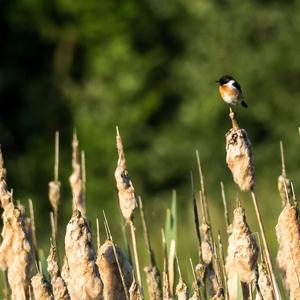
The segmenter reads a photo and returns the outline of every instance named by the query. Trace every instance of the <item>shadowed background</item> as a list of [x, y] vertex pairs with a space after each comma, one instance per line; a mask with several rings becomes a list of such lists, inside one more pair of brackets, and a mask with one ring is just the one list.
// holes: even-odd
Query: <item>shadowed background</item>
[[[73, 129], [77, 129], [81, 149], [85, 150], [87, 171], [87, 213], [93, 224], [105, 208], [116, 240], [122, 245], [121, 227], [123, 222], [119, 211], [114, 176], [117, 158], [115, 146], [115, 125], [119, 126], [125, 147], [128, 167], [136, 190], [142, 197], [151, 229], [151, 235], [157, 255], [162, 256], [160, 230], [164, 225], [165, 209], [170, 206], [172, 189], [177, 189], [178, 223], [178, 253], [184, 273], [190, 278], [188, 258], [197, 256], [195, 231], [193, 222], [189, 173], [192, 169], [198, 187], [195, 149], [199, 150], [206, 183], [206, 189], [215, 233], [219, 229], [225, 234], [219, 182], [224, 182], [231, 213], [238, 190], [225, 163], [224, 135], [230, 127], [227, 105], [220, 100], [215, 80], [227, 73], [236, 77], [242, 86], [249, 108], [238, 107], [239, 124], [247, 130], [252, 143], [256, 162], [257, 178], [257, 191], [273, 255], [276, 251], [275, 226], [280, 209], [280, 200], [277, 190], [277, 178], [281, 170], [279, 142], [282, 138], [285, 145], [287, 172], [294, 181], [297, 192], [299, 183], [300, 141], [297, 130], [299, 125], [300, 67], [300, 1], [146, 1], [75, 1], [4, 0], [0, 12], [1, 39], [0, 56], [0, 140], [8, 174], [8, 185], [14, 189], [14, 198], [27, 204], [28, 197], [34, 200], [39, 245], [48, 254], [49, 223], [48, 182], [53, 179], [54, 131], [60, 130], [60, 179], [62, 183], [62, 202], [59, 213], [60, 233], [63, 239], [66, 223], [71, 214], [71, 196], [68, 177], [71, 173], [71, 141]], [[243, 193], [240, 197], [254, 232], [257, 228], [249, 194]], [[141, 253], [144, 248], [140, 238]]]

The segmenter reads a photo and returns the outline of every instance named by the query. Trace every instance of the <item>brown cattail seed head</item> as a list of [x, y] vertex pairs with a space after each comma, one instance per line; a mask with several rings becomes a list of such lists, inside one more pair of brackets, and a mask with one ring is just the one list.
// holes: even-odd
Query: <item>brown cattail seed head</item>
[[[99, 248], [97, 256], [97, 263], [103, 282], [104, 287], [103, 291], [103, 295], [104, 299], [126, 299], [124, 288], [121, 279], [121, 277], [114, 251], [113, 246], [113, 241], [108, 240]], [[119, 247], [115, 246], [117, 256], [124, 279], [128, 292], [132, 283], [132, 268], [122, 251]]]
[[47, 259], [47, 269], [51, 276], [51, 282], [53, 291], [54, 299], [57, 300], [70, 300], [70, 298], [65, 281], [63, 279], [60, 275], [59, 268], [57, 260], [57, 255], [55, 246], [54, 246], [51, 241], [50, 251], [49, 255]]
[[50, 182], [49, 183], [49, 199], [52, 207], [56, 212], [58, 209], [58, 208], [60, 201], [60, 189], [61, 183], [58, 181], [52, 181]]
[[119, 202], [120, 208], [124, 218], [128, 221], [132, 219], [134, 211], [137, 206], [135, 191], [127, 170], [124, 150], [121, 137], [117, 129], [116, 143], [119, 157], [118, 160], [117, 167], [115, 171], [115, 177], [118, 190]]
[[283, 274], [285, 284], [287, 288], [290, 292], [290, 300], [300, 299], [300, 230], [298, 218], [298, 213], [296, 208], [288, 203], [287, 204], [282, 211], [279, 217], [277, 226], [276, 227], [276, 232], [279, 245], [277, 256], [277, 262]]
[[161, 281], [159, 271], [155, 266], [147, 266], [144, 268], [145, 274], [146, 272], [146, 277], [148, 289], [149, 298], [155, 300], [159, 300], [162, 298], [161, 287]]
[[4, 165], [1, 150], [0, 151], [0, 200], [3, 211], [2, 217], [3, 221], [2, 235], [2, 239], [0, 247], [0, 266], [2, 270], [7, 270], [7, 277], [11, 290], [11, 299], [27, 299], [29, 295], [29, 286], [32, 269], [33, 253], [33, 249], [30, 234], [30, 227], [28, 223], [28, 220], [25, 215], [20, 209], [15, 207], [12, 198], [12, 194], [8, 191], [5, 179], [6, 175], [6, 172], [3, 166]]
[[180, 278], [178, 283], [176, 287], [176, 295], [178, 296], [178, 300], [187, 300], [188, 298], [188, 289], [186, 284], [182, 278]]
[[251, 144], [246, 132], [244, 129], [235, 128], [231, 128], [226, 134], [226, 161], [228, 166], [232, 173], [234, 180], [238, 185], [242, 191], [248, 191], [254, 188], [255, 182], [255, 172], [254, 159], [251, 148]]
[[100, 299], [102, 294], [103, 285], [95, 261], [95, 252], [92, 243], [92, 234], [88, 222], [81, 214], [80, 210], [74, 210], [72, 217], [67, 226], [65, 238], [65, 249], [66, 257], [65, 264], [67, 261], [68, 268], [64, 267], [68, 272], [66, 279], [63, 277], [66, 282], [71, 299], [77, 300], [86, 299]]
[[129, 290], [130, 298], [130, 300], [141, 300], [143, 299], [140, 286], [139, 285], [134, 279], [132, 283], [132, 284]]
[[258, 249], [254, 235], [251, 232], [246, 220], [245, 212], [243, 208], [239, 207], [234, 210], [234, 216], [233, 221], [232, 232], [228, 240], [228, 251], [226, 261], [226, 269], [227, 275], [229, 280], [237, 275], [238, 275], [240, 281], [247, 283], [250, 283], [255, 277], [255, 266], [257, 261], [258, 255]]
[[[265, 264], [258, 264], [258, 271], [259, 275], [258, 280], [258, 284], [261, 296], [257, 297], [256, 296], [256, 300], [260, 299], [267, 300], [274, 300], [272, 285], [266, 268]], [[260, 293], [256, 294], [259, 295], [259, 294]]]
[[208, 241], [202, 241], [201, 244], [202, 256], [203, 262], [207, 265], [208, 265], [212, 262], [213, 254], [210, 244], [209, 245]]
[[31, 282], [35, 299], [44, 300], [54, 300], [53, 294], [52, 293], [51, 286], [40, 273], [37, 273], [36, 275], [31, 278]]

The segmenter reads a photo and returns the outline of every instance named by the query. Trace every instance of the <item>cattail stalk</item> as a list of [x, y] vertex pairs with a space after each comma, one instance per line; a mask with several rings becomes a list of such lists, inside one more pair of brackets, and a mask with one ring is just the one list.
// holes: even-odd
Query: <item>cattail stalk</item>
[[221, 190], [222, 199], [224, 211], [224, 217], [225, 221], [226, 229], [228, 229], [229, 225], [230, 224], [228, 211], [227, 206], [227, 202], [225, 194], [224, 185], [222, 181], [220, 182]]
[[53, 224], [54, 224], [52, 232], [53, 232], [53, 237], [52, 237], [55, 243], [57, 242], [57, 237], [56, 239], [58, 227], [58, 207], [60, 203], [60, 190], [61, 184], [59, 180], [59, 133], [60, 132], [56, 131], [55, 136], [55, 152], [54, 173], [54, 180], [50, 182], [49, 183], [49, 195], [48, 195], [53, 211]]

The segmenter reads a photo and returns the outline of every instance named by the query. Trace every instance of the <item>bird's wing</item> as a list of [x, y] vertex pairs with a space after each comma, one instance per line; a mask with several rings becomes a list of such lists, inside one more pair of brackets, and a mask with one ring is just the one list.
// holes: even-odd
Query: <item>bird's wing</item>
[[241, 88], [238, 82], [236, 81], [234, 81], [232, 85], [234, 87], [241, 92], [242, 92]]

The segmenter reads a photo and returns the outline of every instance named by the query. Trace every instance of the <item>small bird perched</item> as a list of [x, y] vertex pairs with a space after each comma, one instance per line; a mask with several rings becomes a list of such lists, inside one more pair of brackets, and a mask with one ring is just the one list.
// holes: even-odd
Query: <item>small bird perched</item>
[[219, 91], [221, 96], [224, 101], [230, 105], [235, 105], [240, 102], [241, 102], [242, 106], [244, 107], [248, 107], [248, 106], [244, 100], [243, 94], [241, 88], [239, 84], [233, 77], [229, 75], [224, 75], [226, 76], [223, 76], [218, 80], [215, 82], [219, 83]]

